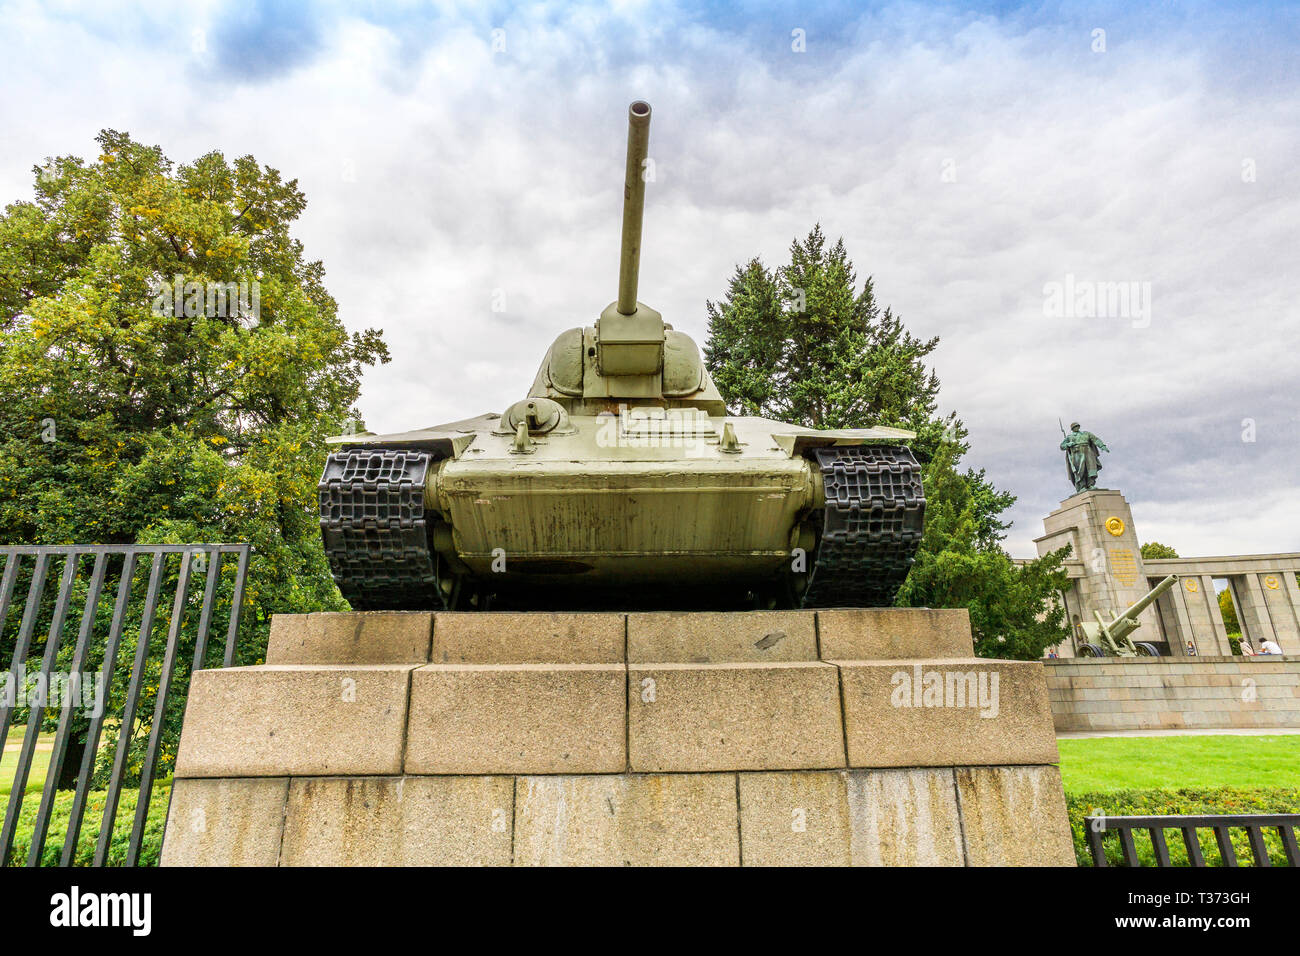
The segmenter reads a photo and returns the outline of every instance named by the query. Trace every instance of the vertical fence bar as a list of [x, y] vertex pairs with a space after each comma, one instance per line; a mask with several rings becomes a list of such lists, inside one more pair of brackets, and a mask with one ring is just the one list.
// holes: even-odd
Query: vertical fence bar
[[208, 554], [208, 562], [203, 601], [195, 644], [195, 650], [191, 672], [203, 669], [206, 659], [209, 633], [219, 575], [222, 553], [220, 549], [213, 548]]
[[1185, 826], [1181, 830], [1190, 865], [1194, 867], [1206, 867], [1206, 862], [1200, 845], [1198, 832], [1196, 826]]
[[21, 552], [10, 552], [7, 557], [4, 573], [0, 581], [0, 636], [2, 636], [6, 622], [17, 575], [21, 561]]
[[1171, 861], [1169, 852], [1162, 828], [1158, 827], [1151, 827], [1149, 831], [1158, 867], [1167, 867], [1171, 866]]
[[1214, 830], [1216, 840], [1221, 854], [1223, 866], [1235, 867], [1239, 865], [1230, 837], [1229, 827], [1225, 825], [1215, 825]]
[[1283, 824], [1277, 827], [1277, 831], [1282, 841], [1286, 858], [1290, 866], [1300, 866], [1300, 849], [1297, 845], [1294, 829], [1292, 825]]
[[242, 608], [245, 578], [250, 556], [250, 546], [244, 544], [240, 549], [230, 615], [223, 667], [234, 667], [234, 662], [239, 622]]
[[[76, 702], [71, 695], [64, 700], [40, 804], [34, 826], [27, 866], [39, 866], [45, 843], [58, 783], [62, 775]], [[70, 670], [72, 677], [84, 694], [85, 660], [95, 616], [102, 594], [108, 555], [104, 550], [96, 554]]]
[[126, 769], [139, 695], [148, 654], [162, 572], [166, 559], [166, 552], [154, 552], [144, 610], [137, 645], [137, 649], [118, 734], [118, 744], [106, 798], [103, 819], [98, 839], [94, 861], [95, 866], [104, 866], [111, 843], [121, 789], [122, 778]]
[[0, 832], [0, 867], [7, 866], [18, 821], [25, 798], [26, 787], [45, 709], [50, 691], [50, 680], [56, 662], [71, 593], [75, 580], [79, 558], [75, 552], [67, 555], [53, 615], [50, 625], [40, 672], [45, 677], [45, 687], [39, 703], [29, 703], [27, 728], [10, 793], [3, 828]]
[[162, 734], [169, 689], [173, 675], [187, 599], [191, 563], [188, 553], [182, 553], [164, 657], [159, 680], [153, 717], [145, 759], [142, 768], [134, 822], [129, 840], [125, 865], [133, 867], [137, 865], [142, 837], [147, 820], [150, 799], [152, 795], [153, 777]]
[[1270, 867], [1271, 863], [1261, 827], [1252, 825], [1247, 828], [1249, 843], [1256, 867]]
[[[44, 590], [49, 558], [49, 553], [41, 552], [37, 555], [32, 579], [9, 672], [11, 685], [16, 695], [20, 680], [25, 681], [26, 671], [26, 659]], [[13, 708], [0, 703], [0, 754], [3, 754], [3, 749], [6, 742]]]
[[1108, 866], [1104, 850], [1103, 832], [1101, 828], [1101, 821], [1097, 818], [1085, 818], [1085, 825], [1087, 829], [1087, 838], [1095, 867], [1104, 867]]
[[1127, 866], [1136, 867], [1140, 866], [1140, 862], [1133, 839], [1132, 830], [1129, 826], [1121, 825], [1118, 830], [1124, 861]]
[[[86, 745], [77, 782], [61, 859], [61, 866], [70, 867], [74, 860], [87, 801], [90, 782], [97, 756], [100, 737], [105, 715], [103, 710], [93, 717], [87, 731]], [[104, 691], [105, 705], [110, 695], [125, 614], [135, 572], [137, 555], [132, 549], [125, 553], [109, 634], [106, 642], [103, 661]]]

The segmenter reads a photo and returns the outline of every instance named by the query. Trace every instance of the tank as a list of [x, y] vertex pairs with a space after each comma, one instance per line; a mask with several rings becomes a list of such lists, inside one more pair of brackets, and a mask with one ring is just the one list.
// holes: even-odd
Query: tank
[[359, 433], [335, 437], [319, 486], [322, 535], [334, 578], [355, 610], [473, 610], [822, 608], [892, 605], [921, 539], [925, 502], [918, 463], [906, 443], [915, 433], [895, 428], [817, 430], [763, 418], [730, 416], [694, 341], [637, 298], [651, 107], [640, 100], [630, 106], [617, 298], [589, 325], [564, 330], [552, 344], [527, 395], [502, 412], [395, 434]]

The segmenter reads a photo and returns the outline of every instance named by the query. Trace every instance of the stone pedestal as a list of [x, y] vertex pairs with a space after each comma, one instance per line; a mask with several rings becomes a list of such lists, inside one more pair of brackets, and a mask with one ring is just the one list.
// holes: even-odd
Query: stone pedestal
[[1074, 861], [1042, 664], [976, 659], [965, 611], [879, 609], [855, 611], [666, 614], [362, 613], [276, 617], [265, 666], [196, 672], [192, 681], [163, 853], [164, 865], [1072, 865]]
[[[1121, 492], [1107, 489], [1094, 489], [1071, 496], [1044, 519], [1045, 534], [1034, 540], [1040, 557], [1067, 544], [1073, 547], [1069, 559], [1080, 562], [1083, 575], [1073, 580], [1073, 589], [1065, 595], [1070, 624], [1094, 621], [1093, 610], [1098, 609], [1108, 618], [1130, 606], [1145, 595], [1150, 588], [1131, 511]], [[1142, 641], [1158, 641], [1163, 638], [1158, 609], [1154, 605], [1144, 610], [1138, 618], [1142, 626], [1132, 639]]]

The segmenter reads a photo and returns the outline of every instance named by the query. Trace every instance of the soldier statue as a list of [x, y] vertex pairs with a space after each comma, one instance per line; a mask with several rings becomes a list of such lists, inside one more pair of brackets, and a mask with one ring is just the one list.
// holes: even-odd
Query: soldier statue
[[1095, 488], [1098, 473], [1102, 467], [1098, 456], [1101, 451], [1109, 452], [1109, 448], [1097, 436], [1087, 431], [1082, 431], [1078, 422], [1072, 422], [1070, 434], [1065, 434], [1059, 447], [1066, 452], [1066, 460], [1069, 477], [1077, 493]]

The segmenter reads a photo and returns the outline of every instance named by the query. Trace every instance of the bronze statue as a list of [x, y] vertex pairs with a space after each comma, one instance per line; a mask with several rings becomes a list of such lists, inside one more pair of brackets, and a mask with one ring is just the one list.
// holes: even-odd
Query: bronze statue
[[1101, 451], [1109, 452], [1109, 448], [1097, 436], [1087, 431], [1082, 431], [1078, 422], [1072, 422], [1070, 433], [1064, 435], [1060, 448], [1065, 451], [1068, 475], [1077, 493], [1095, 488], [1098, 473], [1102, 467], [1098, 456]]

